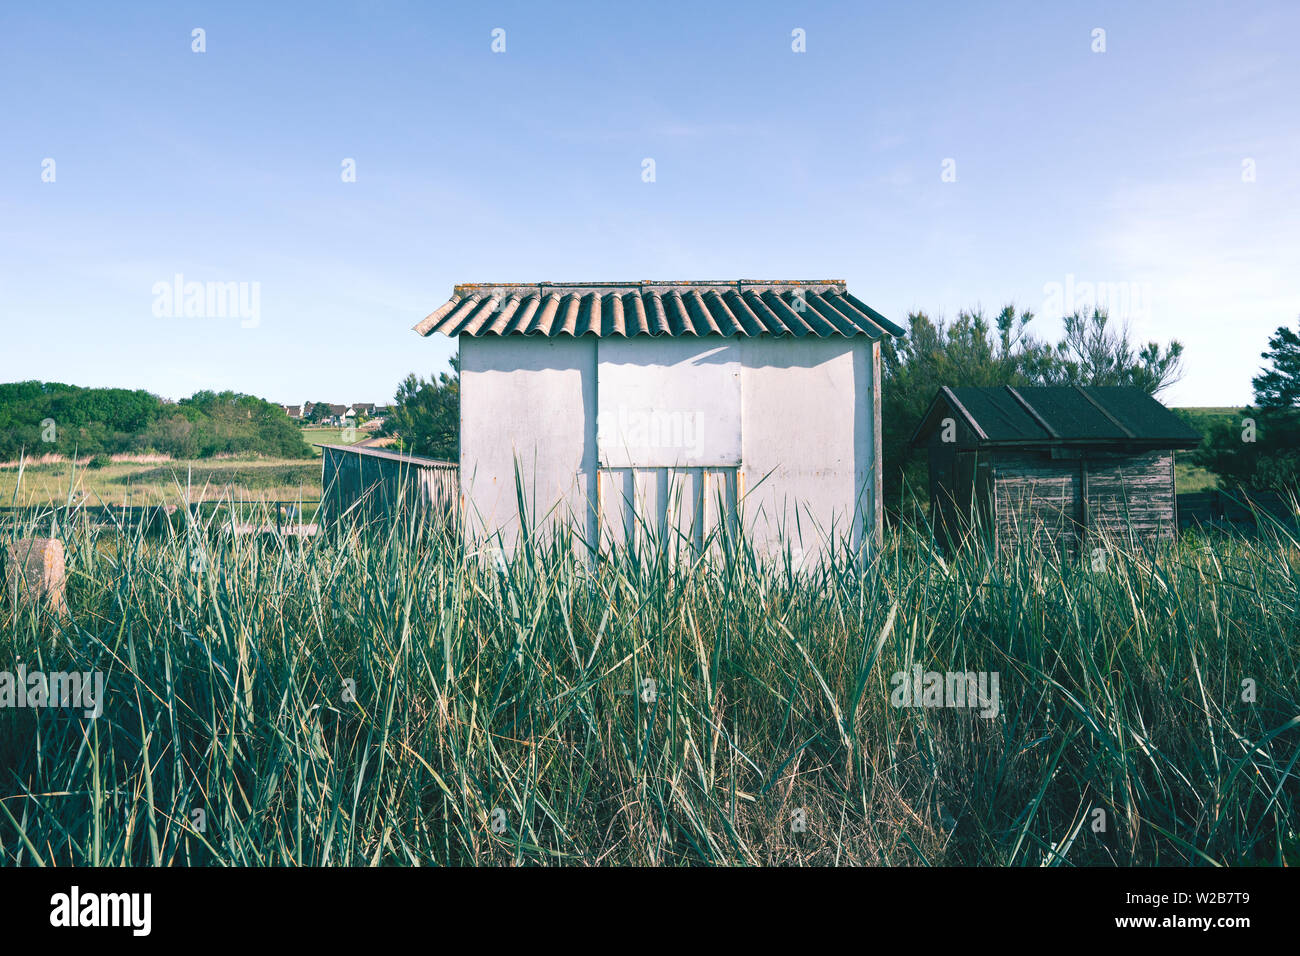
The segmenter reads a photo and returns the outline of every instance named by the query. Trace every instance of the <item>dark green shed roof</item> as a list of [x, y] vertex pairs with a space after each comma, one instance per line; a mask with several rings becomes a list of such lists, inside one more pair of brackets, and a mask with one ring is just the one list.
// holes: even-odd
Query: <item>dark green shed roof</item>
[[954, 417], [968, 425], [975, 446], [1020, 445], [1112, 444], [1153, 448], [1192, 448], [1199, 444], [1202, 436], [1166, 407], [1139, 388], [1124, 386], [1050, 386], [1018, 387], [942, 387], [913, 435], [912, 444], [922, 444], [946, 417]]

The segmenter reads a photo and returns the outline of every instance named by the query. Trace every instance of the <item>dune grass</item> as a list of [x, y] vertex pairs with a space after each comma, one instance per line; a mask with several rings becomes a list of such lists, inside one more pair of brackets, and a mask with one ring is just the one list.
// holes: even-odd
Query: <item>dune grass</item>
[[[711, 561], [625, 550], [589, 565], [563, 540], [529, 544], [501, 562], [464, 550], [456, 533], [409, 520], [365, 534], [336, 529], [311, 541], [234, 535], [215, 518], [152, 538], [138, 531], [71, 531], [68, 541], [70, 619], [61, 622], [29, 602], [0, 610], [0, 670], [104, 671], [108, 695], [101, 718], [47, 709], [0, 709], [0, 864], [82, 865], [787, 864], [1195, 865], [1296, 863], [1300, 778], [1300, 547], [1280, 528], [1256, 538], [1188, 538], [1153, 555], [1114, 547], [1101, 568], [1024, 554], [1000, 565], [976, 548], [945, 559], [915, 530], [890, 531], [884, 551], [862, 566], [841, 549], [811, 570], [757, 556], [743, 543], [716, 542]], [[995, 672], [1001, 680], [997, 717], [966, 708], [895, 707], [893, 674], [923, 671]]]

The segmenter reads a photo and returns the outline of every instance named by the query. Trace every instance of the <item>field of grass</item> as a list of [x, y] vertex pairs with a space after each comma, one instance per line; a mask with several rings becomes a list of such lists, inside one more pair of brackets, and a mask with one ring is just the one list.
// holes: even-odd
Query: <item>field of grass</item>
[[[502, 563], [464, 552], [455, 535], [407, 524], [367, 535], [334, 531], [307, 542], [239, 536], [196, 525], [164, 538], [82, 531], [68, 541], [70, 619], [62, 622], [31, 606], [0, 605], [0, 667], [106, 673], [107, 698], [101, 718], [51, 710], [0, 708], [0, 865], [21, 864], [817, 864], [1182, 865], [1300, 862], [1300, 547], [1288, 537], [1193, 539], [1154, 555], [1113, 550], [1104, 565], [1064, 566], [1026, 554], [999, 566], [977, 551], [943, 559], [904, 528], [865, 569], [840, 556], [808, 572], [731, 547], [709, 562], [624, 551], [590, 567], [562, 545], [528, 546]], [[897, 683], [914, 670], [997, 674], [1000, 700], [993, 716], [969, 708], [896, 706]]]
[[1177, 494], [1195, 493], [1216, 490], [1219, 486], [1219, 478], [1217, 474], [1203, 467], [1176, 459], [1175, 466], [1175, 486]]
[[[337, 427], [309, 426], [302, 426], [301, 430], [304, 441], [310, 444], [320, 444], [349, 445], [372, 436], [373, 432], [368, 430], [357, 428], [347, 430]], [[315, 452], [319, 458], [320, 449], [315, 447]]]
[[1190, 406], [1175, 409], [1175, 411], [1183, 415], [1194, 427], [1203, 428], [1216, 421], [1238, 419], [1245, 409], [1229, 406]]
[[[70, 495], [91, 504], [132, 505], [175, 504], [185, 499], [187, 483], [191, 500], [213, 501], [230, 497], [240, 500], [278, 500], [319, 499], [321, 475], [320, 448], [313, 448], [315, 459], [289, 459], [243, 456], [171, 461], [152, 456], [143, 461], [117, 460], [96, 469], [63, 461], [24, 465], [21, 476], [17, 467], [0, 467], [0, 505], [36, 506], [65, 503]], [[371, 436], [372, 431], [306, 426], [301, 429], [304, 442], [347, 445]]]
[[[1177, 493], [1182, 494], [1216, 490], [1219, 486], [1219, 476], [1204, 468], [1187, 462], [1189, 453], [1179, 452], [1176, 456], [1175, 477]], [[1206, 434], [1213, 426], [1222, 422], [1237, 422], [1243, 410], [1236, 407], [1205, 407], [1185, 407], [1174, 409], [1188, 424]]]
[[229, 497], [238, 500], [314, 500], [320, 498], [321, 466], [319, 459], [218, 458], [189, 461], [114, 462], [99, 468], [74, 467], [68, 462], [24, 466], [21, 475], [17, 467], [0, 468], [0, 505], [36, 506], [66, 503], [70, 497], [90, 504], [129, 505], [177, 504], [185, 500], [212, 501]]

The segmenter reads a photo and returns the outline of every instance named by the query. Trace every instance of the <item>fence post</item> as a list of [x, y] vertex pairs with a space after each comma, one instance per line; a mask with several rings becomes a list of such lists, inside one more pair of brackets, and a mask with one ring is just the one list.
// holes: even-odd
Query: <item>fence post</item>
[[58, 538], [28, 538], [15, 540], [9, 545], [7, 567], [11, 596], [15, 606], [25, 598], [44, 599], [52, 612], [61, 617], [67, 617], [65, 554], [63, 543]]

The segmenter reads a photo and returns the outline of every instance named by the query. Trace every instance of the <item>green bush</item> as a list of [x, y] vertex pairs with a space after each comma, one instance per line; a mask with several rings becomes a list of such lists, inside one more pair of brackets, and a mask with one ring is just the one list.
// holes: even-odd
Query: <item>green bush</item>
[[223, 453], [248, 453], [287, 458], [310, 458], [313, 452], [280, 406], [240, 393], [203, 391], [173, 404], [141, 390], [79, 388], [59, 383], [28, 382], [0, 384], [0, 461], [14, 460], [22, 453], [37, 455], [49, 453], [77, 456], [131, 452], [157, 452], [177, 458], [207, 457]]

